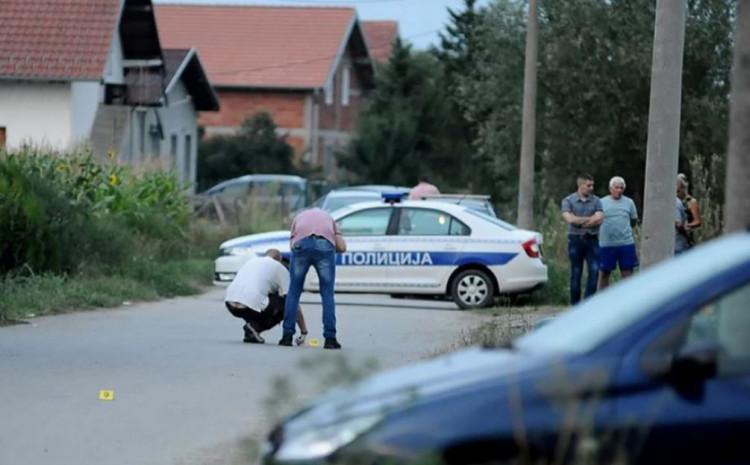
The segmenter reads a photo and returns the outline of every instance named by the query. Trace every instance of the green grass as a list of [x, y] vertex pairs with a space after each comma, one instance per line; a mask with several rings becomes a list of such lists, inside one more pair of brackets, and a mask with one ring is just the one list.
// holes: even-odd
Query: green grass
[[164, 262], [151, 261], [147, 262], [136, 261], [119, 274], [104, 276], [91, 276], [83, 274], [74, 276], [66, 276], [51, 274], [39, 274], [27, 276], [7, 276], [0, 281], [0, 323], [24, 319], [33, 316], [49, 315], [101, 307], [113, 307], [121, 305], [125, 301], [145, 301], [181, 295], [191, 295], [199, 293], [211, 283], [213, 263], [207, 258]]

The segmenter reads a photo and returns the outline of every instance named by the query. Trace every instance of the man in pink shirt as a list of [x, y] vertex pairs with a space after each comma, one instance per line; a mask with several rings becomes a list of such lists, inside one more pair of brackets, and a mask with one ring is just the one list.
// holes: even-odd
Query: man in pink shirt
[[416, 186], [411, 189], [408, 199], [411, 200], [417, 200], [422, 199], [426, 196], [432, 195], [436, 195], [441, 194], [437, 187], [429, 182], [429, 178], [424, 175], [420, 177], [420, 182]]
[[340, 345], [336, 338], [336, 325], [334, 292], [335, 270], [335, 258], [337, 238], [341, 241], [339, 228], [331, 216], [319, 207], [301, 211], [294, 219], [291, 228], [290, 247], [291, 251], [290, 270], [291, 279], [286, 299], [282, 338], [278, 345], [291, 346], [297, 317], [297, 311], [305, 277], [311, 265], [316, 269], [319, 279], [323, 311], [324, 349], [341, 349]]

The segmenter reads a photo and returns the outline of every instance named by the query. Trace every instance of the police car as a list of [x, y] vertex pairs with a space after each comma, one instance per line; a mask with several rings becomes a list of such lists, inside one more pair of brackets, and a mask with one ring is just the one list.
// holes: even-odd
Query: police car
[[[451, 297], [460, 308], [475, 308], [491, 305], [497, 295], [528, 292], [547, 282], [547, 268], [542, 259], [540, 248], [542, 238], [539, 233], [520, 229], [499, 219], [464, 206], [429, 200], [400, 201], [400, 194], [394, 197], [384, 194], [385, 201], [364, 202], [338, 209], [332, 213], [347, 243], [347, 252], [336, 256], [336, 292], [376, 293]], [[278, 231], [239, 237], [223, 243], [215, 263], [215, 282], [219, 284], [231, 282], [239, 268], [251, 257], [262, 255], [268, 248], [277, 248], [289, 259], [289, 231]], [[312, 268], [305, 281], [305, 290], [318, 291], [318, 281]]]

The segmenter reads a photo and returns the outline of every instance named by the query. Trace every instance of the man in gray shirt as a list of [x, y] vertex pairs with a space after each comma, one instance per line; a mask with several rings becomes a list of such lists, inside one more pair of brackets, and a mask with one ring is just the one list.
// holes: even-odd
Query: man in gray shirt
[[632, 227], [636, 224], [638, 217], [634, 201], [623, 194], [626, 186], [625, 181], [622, 177], [616, 176], [609, 181], [609, 195], [601, 199], [604, 217], [599, 233], [600, 260], [599, 265], [599, 289], [603, 289], [609, 285], [610, 274], [619, 266], [622, 278], [632, 275], [633, 271], [638, 265], [638, 261]]
[[603, 209], [600, 199], [592, 193], [594, 185], [593, 177], [588, 174], [582, 174], [577, 177], [577, 191], [564, 198], [561, 206], [563, 218], [568, 225], [568, 251], [571, 264], [570, 285], [570, 300], [572, 305], [578, 303], [581, 297], [581, 280], [583, 272], [583, 265], [585, 260], [588, 273], [585, 297], [593, 295], [597, 290], [599, 253], [598, 235], [599, 227], [603, 218]]

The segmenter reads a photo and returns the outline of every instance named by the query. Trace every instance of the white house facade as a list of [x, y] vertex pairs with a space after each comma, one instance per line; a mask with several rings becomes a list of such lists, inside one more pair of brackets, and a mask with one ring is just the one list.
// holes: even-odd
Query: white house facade
[[149, 164], [152, 157], [163, 166], [177, 171], [181, 180], [192, 185], [196, 175], [197, 145], [197, 111], [214, 111], [218, 109], [218, 100], [206, 77], [194, 50], [161, 51], [151, 0], [82, 0], [58, 3], [45, 0], [4, 0], [0, 12], [0, 148], [19, 149], [26, 145], [65, 152], [85, 145], [100, 157], [117, 151], [119, 161], [135, 165]]

